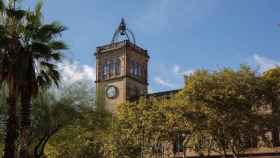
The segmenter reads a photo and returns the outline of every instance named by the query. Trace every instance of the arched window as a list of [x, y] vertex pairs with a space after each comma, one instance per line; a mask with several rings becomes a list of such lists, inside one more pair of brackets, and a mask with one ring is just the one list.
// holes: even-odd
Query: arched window
[[120, 75], [121, 63], [121, 61], [118, 57], [115, 61], [115, 74], [116, 76]]
[[136, 76], [137, 76], [137, 63], [134, 62], [133, 65], [133, 75]]
[[129, 73], [134, 76], [137, 77], [141, 77], [142, 76], [142, 72], [143, 68], [142, 69], [141, 64], [139, 64], [133, 61], [129, 61]]
[[133, 72], [134, 76], [137, 76], [137, 67], [138, 69], [137, 64], [136, 62], [134, 65], [134, 74]]
[[109, 61], [105, 61], [103, 65], [102, 66], [102, 78], [104, 79], [108, 79], [109, 71]]
[[137, 64], [137, 76], [139, 77], [143, 76], [141, 74], [141, 65], [139, 64]]
[[132, 76], [134, 73], [134, 62], [133, 61], [129, 61], [129, 72]]
[[102, 79], [106, 79], [106, 70], [105, 72], [106, 68], [106, 64], [103, 64], [102, 67]]
[[114, 69], [114, 64], [113, 60], [109, 60], [109, 64], [108, 62], [109, 68], [109, 75], [110, 77], [114, 75], [115, 67]]

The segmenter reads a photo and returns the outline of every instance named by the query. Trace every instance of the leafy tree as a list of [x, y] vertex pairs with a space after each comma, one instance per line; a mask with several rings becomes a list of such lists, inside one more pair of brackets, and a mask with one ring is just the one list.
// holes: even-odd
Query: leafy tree
[[272, 129], [272, 142], [274, 146], [279, 146], [280, 144], [279, 132], [280, 132], [279, 128], [280, 126], [279, 122], [280, 116], [280, 90], [279, 92], [280, 86], [280, 68], [278, 67], [271, 69], [263, 73], [261, 77], [262, 83], [263, 83], [261, 89], [262, 87], [263, 97], [263, 104], [268, 105], [269, 105], [271, 112], [270, 119], [266, 122], [270, 122], [269, 123], [266, 127], [270, 129]]
[[122, 158], [135, 156], [136, 157], [140, 157], [141, 153], [141, 151], [144, 145], [145, 131], [146, 126], [144, 126], [143, 113], [143, 109], [138, 104], [134, 103], [126, 103], [119, 106], [117, 116], [114, 123], [115, 123], [115, 128], [116, 132], [113, 133], [113, 141], [114, 147], [115, 149], [113, 154], [117, 157], [122, 157]]
[[[190, 76], [186, 77], [186, 84], [183, 90], [176, 95], [167, 97], [171, 99], [159, 98], [142, 98], [139, 102], [125, 103], [119, 106], [114, 130], [118, 131], [112, 137], [112, 152], [119, 157], [139, 157], [142, 155], [148, 157], [154, 156], [156, 150], [155, 146], [159, 144], [163, 144], [167, 147], [175, 143], [173, 157], [177, 151], [177, 147], [184, 151], [187, 148], [191, 148], [201, 156], [209, 156], [214, 153], [218, 153], [226, 157], [231, 155], [237, 158], [249, 148], [256, 147], [259, 137], [266, 141], [265, 134], [265, 128], [279, 127], [277, 123], [269, 123], [274, 122], [279, 118], [278, 105], [278, 86], [280, 85], [278, 79], [280, 74], [279, 68], [267, 72], [260, 76], [253, 70], [243, 65], [237, 70], [226, 68], [212, 72], [204, 70], [199, 70]], [[273, 101], [272, 115], [266, 115], [260, 114], [260, 107], [267, 104], [272, 104]], [[180, 136], [181, 142], [177, 141]]]
[[[109, 150], [109, 141], [111, 129], [111, 123], [112, 119], [111, 114], [107, 112], [101, 104], [97, 105], [95, 101], [95, 94], [94, 87], [92, 87], [92, 83], [86, 82], [85, 81], [76, 83], [68, 88], [64, 89], [63, 93], [60, 92], [60, 97], [65, 98], [62, 103], [64, 103], [66, 98], [68, 100], [66, 105], [70, 105], [71, 107], [75, 107], [75, 111], [78, 112], [78, 117], [73, 117], [73, 115], [69, 115], [69, 113], [64, 113], [71, 118], [69, 122], [64, 124], [64, 126], [56, 133], [49, 140], [45, 147], [45, 155], [50, 157], [59, 158], [63, 157], [68, 158], [74, 158], [79, 157], [90, 158], [94, 157], [99, 158], [105, 157]], [[59, 119], [55, 119], [56, 117], [53, 118], [56, 120], [61, 120]]]
[[[164, 146], [169, 148], [173, 146], [174, 151], [170, 153], [166, 152], [167, 156], [171, 156], [175, 157], [177, 146], [180, 145], [179, 150], [184, 150], [191, 141], [193, 141], [195, 136], [198, 136], [198, 132], [205, 128], [205, 116], [201, 113], [197, 107], [192, 105], [190, 101], [186, 100], [183, 92], [179, 92], [179, 94], [175, 96], [168, 96], [172, 99], [160, 98], [143, 98], [138, 102], [130, 103], [126, 103], [119, 106], [117, 116], [117, 124], [116, 128], [118, 133], [114, 142], [115, 150], [115, 154], [118, 157], [140, 157], [142, 153], [144, 157], [158, 156], [163, 153], [162, 149]], [[176, 143], [178, 140], [178, 136], [182, 139], [182, 143]]]
[[257, 134], [255, 133], [260, 132], [256, 130], [257, 123], [260, 119], [256, 112], [255, 107], [259, 102], [258, 88], [259, 84], [255, 72], [246, 66], [241, 66], [240, 70], [224, 69], [210, 73], [206, 71], [198, 71], [193, 75], [189, 77], [186, 87], [184, 91], [191, 101], [196, 103], [198, 105], [204, 107], [203, 111], [207, 118], [207, 131], [215, 143], [216, 148], [226, 157], [227, 151], [231, 151], [235, 157], [240, 157], [240, 154], [244, 152], [248, 147], [248, 141], [246, 138], [252, 137], [252, 133]]
[[177, 113], [179, 108], [170, 107], [170, 102], [167, 100], [162, 98], [162, 99], [149, 98], [149, 99], [142, 98], [139, 102], [127, 103], [120, 105], [118, 110], [117, 117], [117, 127], [118, 133], [116, 137], [115, 147], [117, 148], [115, 154], [121, 157], [139, 157], [142, 155], [146, 157], [154, 156], [162, 153], [162, 149], [163, 145], [167, 142], [173, 141], [174, 135], [178, 129], [183, 130], [183, 126], [179, 121], [179, 115], [183, 113]]
[[[81, 81], [58, 91], [51, 89], [49, 91], [39, 94], [37, 98], [33, 100], [32, 117], [32, 122], [30, 135], [28, 145], [29, 150], [33, 158], [34, 157], [41, 158], [46, 156], [53, 157], [103, 157], [107, 151], [108, 141], [108, 137], [111, 131], [111, 114], [102, 110], [102, 107], [96, 108], [95, 97], [95, 89], [91, 82]], [[5, 106], [5, 95], [0, 95], [1, 108], [0, 113], [1, 119], [6, 116], [7, 107]], [[0, 136], [4, 135], [0, 130]]]
[[33, 123], [31, 127], [31, 130], [29, 142], [29, 148], [33, 150], [33, 154], [35, 158], [41, 158], [45, 157], [45, 153], [44, 153], [46, 145], [53, 136], [66, 127], [70, 124], [76, 119], [80, 117], [80, 113], [77, 108], [73, 104], [73, 100], [70, 96], [57, 99], [50, 94], [46, 93], [39, 96], [34, 102], [34, 107], [32, 110], [33, 119]]

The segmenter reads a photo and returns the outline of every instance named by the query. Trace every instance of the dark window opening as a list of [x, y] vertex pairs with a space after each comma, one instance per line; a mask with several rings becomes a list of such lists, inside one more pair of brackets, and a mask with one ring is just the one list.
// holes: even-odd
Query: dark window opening
[[176, 136], [175, 141], [173, 143], [173, 151], [174, 153], [183, 152], [184, 150], [184, 137], [182, 133], [177, 133]]

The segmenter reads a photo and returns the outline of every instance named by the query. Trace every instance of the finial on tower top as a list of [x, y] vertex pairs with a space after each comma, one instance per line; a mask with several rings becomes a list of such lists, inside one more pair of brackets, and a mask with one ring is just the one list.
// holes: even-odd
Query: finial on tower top
[[129, 29], [127, 28], [124, 18], [122, 18], [120, 23], [118, 27], [113, 36], [111, 43], [115, 43], [121, 41], [127, 40], [131, 42], [131, 40], [132, 38], [132, 42], [135, 44], [136, 44], [135, 39], [133, 32]]
[[126, 35], [124, 33], [126, 29], [126, 26], [124, 18], [123, 19], [122, 17], [121, 22], [118, 29], [119, 30], [121, 35]]

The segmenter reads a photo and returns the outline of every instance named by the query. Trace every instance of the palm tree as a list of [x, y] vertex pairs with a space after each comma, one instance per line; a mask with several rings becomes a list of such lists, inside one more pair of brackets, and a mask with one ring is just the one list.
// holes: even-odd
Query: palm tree
[[42, 3], [38, 3], [36, 7], [34, 12], [29, 12], [27, 15], [27, 21], [25, 25], [23, 34], [24, 39], [23, 46], [23, 51], [22, 51], [18, 62], [21, 67], [21, 80], [25, 82], [20, 86], [21, 104], [21, 117], [20, 142], [21, 146], [20, 157], [26, 158], [28, 154], [27, 146], [28, 140], [28, 129], [30, 125], [31, 119], [30, 121], [31, 98], [39, 93], [39, 89], [43, 90], [47, 88], [54, 83], [58, 86], [60, 77], [56, 64], [60, 61], [62, 54], [61, 50], [66, 49], [66, 45], [61, 41], [57, 40], [57, 36], [61, 34], [66, 28], [58, 23], [59, 22], [54, 22], [50, 24], [43, 24], [41, 18], [41, 13]]
[[17, 77], [17, 71], [16, 58], [17, 54], [21, 49], [20, 42], [17, 36], [17, 32], [20, 25], [18, 24], [22, 21], [23, 15], [23, 11], [15, 9], [15, 4], [10, 1], [8, 7], [4, 4], [3, 0], [0, 0], [0, 65], [0, 81], [1, 85], [5, 85], [8, 90], [7, 102], [9, 106], [8, 111], [8, 116], [6, 128], [5, 146], [4, 153], [4, 158], [14, 158], [16, 149], [15, 142], [17, 138], [17, 128], [16, 107], [17, 99], [19, 95], [19, 87]]
[[41, 10], [42, 6], [41, 2], [37, 3], [34, 11], [29, 11], [16, 9], [15, 4], [15, 0], [10, 1], [14, 7], [5, 7], [4, 3], [0, 0], [2, 5], [0, 5], [2, 16], [0, 28], [0, 65], [0, 83], [6, 83], [9, 93], [8, 101], [9, 107], [9, 117], [7, 127], [7, 131], [5, 151], [4, 157], [10, 158], [14, 157], [16, 134], [16, 106], [17, 98], [20, 98], [21, 108], [20, 149], [20, 157], [27, 158], [28, 154], [27, 144], [28, 140], [28, 130], [31, 122], [30, 117], [31, 99], [38, 94], [40, 89], [48, 88], [54, 82], [58, 87], [59, 73], [57, 70], [56, 63], [60, 61], [62, 55], [61, 50], [66, 49], [66, 45], [57, 38], [66, 28], [57, 22], [55, 22], [48, 24], [43, 24]]

